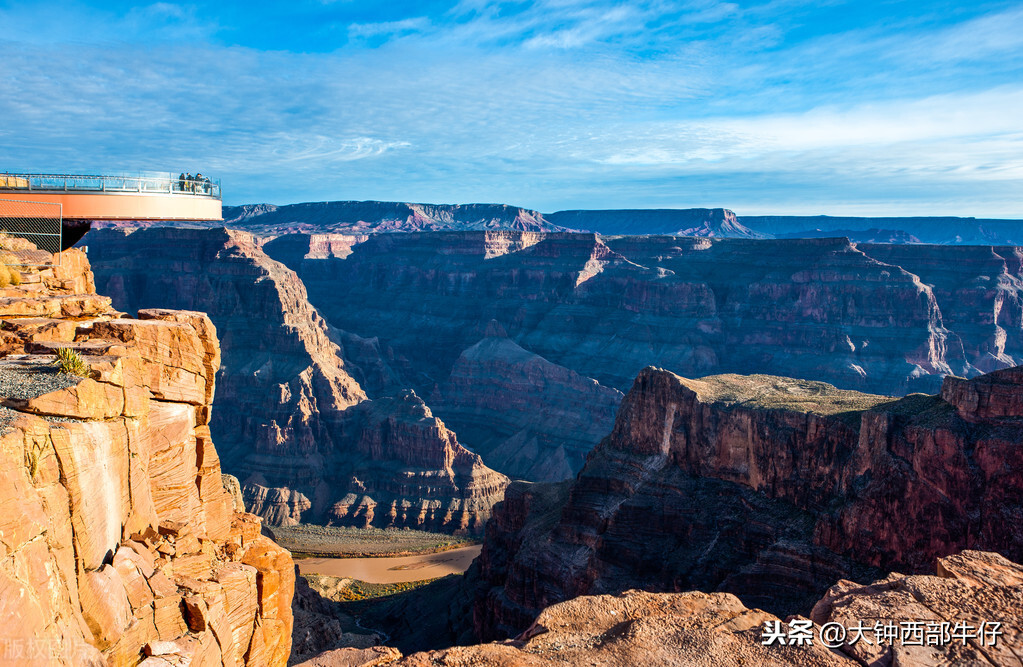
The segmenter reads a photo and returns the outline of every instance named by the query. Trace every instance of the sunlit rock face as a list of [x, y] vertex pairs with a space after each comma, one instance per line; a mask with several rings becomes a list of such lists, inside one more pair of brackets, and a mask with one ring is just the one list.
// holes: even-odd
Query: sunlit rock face
[[[289, 553], [261, 534], [259, 517], [239, 511], [224, 484], [209, 425], [220, 348], [213, 324], [203, 312], [142, 310], [137, 320], [111, 309], [109, 298], [97, 296], [85, 254], [71, 249], [44, 267], [24, 270], [21, 286], [2, 290], [4, 345], [0, 360], [4, 405], [0, 432], [0, 641], [7, 657], [21, 654], [22, 664], [135, 666], [153, 655], [170, 655], [181, 664], [283, 666], [290, 655], [294, 566]], [[81, 376], [54, 375], [54, 352], [69, 347], [81, 355]], [[49, 304], [41, 315], [38, 304]]]

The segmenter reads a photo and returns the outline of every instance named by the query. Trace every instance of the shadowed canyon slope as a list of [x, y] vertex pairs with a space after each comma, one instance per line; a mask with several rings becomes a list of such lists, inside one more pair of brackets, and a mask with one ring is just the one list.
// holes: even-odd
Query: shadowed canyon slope
[[[261, 534], [259, 518], [239, 510], [223, 484], [219, 458], [208, 427], [220, 350], [213, 325], [203, 313], [145, 309], [133, 320], [111, 308], [110, 298], [96, 295], [84, 253], [71, 249], [58, 260], [37, 254], [19, 259], [47, 265], [41, 269], [26, 269], [20, 286], [0, 288], [0, 557], [0, 644], [4, 663], [75, 667], [184, 665], [284, 667], [291, 649], [294, 567], [290, 554]], [[57, 373], [53, 366], [55, 350], [68, 347], [81, 354], [81, 377]]]
[[126, 311], [148, 306], [186, 308], [207, 311], [221, 333], [224, 355], [218, 378], [217, 407], [211, 427], [222, 446], [225, 468], [241, 479], [247, 507], [270, 522], [325, 521], [350, 525], [405, 526], [451, 531], [479, 531], [508, 480], [484, 466], [479, 456], [466, 450], [414, 392], [406, 391], [371, 401], [352, 375], [366, 375], [345, 361], [336, 340], [343, 340], [343, 332], [332, 331], [306, 300], [305, 288], [292, 271], [266, 256], [248, 233], [222, 230], [191, 230], [156, 228], [128, 234], [106, 229], [90, 235], [91, 252], [98, 283]]
[[935, 559], [969, 547], [996, 551], [1015, 561], [1023, 559], [1020, 511], [1023, 494], [1023, 368], [1005, 369], [970, 380], [947, 378], [939, 396], [916, 394], [900, 399], [840, 390], [825, 384], [771, 376], [714, 376], [692, 381], [652, 367], [643, 371], [620, 407], [613, 432], [592, 452], [576, 481], [559, 485], [514, 483], [495, 512], [476, 571], [475, 621], [483, 638], [517, 635], [545, 607], [581, 594], [616, 593], [633, 587], [651, 591], [704, 590], [736, 593], [745, 604], [781, 614], [806, 613], [825, 588], [840, 579], [868, 580], [882, 571], [930, 572]]

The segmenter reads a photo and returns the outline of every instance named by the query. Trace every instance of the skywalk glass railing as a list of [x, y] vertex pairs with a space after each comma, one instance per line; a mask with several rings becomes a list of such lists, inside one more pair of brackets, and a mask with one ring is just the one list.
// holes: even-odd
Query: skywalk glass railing
[[53, 192], [90, 192], [176, 194], [209, 197], [221, 199], [221, 184], [219, 179], [214, 180], [204, 177], [185, 178], [170, 173], [154, 172], [144, 172], [128, 175], [80, 175], [44, 174], [0, 173], [0, 190], [11, 190]]

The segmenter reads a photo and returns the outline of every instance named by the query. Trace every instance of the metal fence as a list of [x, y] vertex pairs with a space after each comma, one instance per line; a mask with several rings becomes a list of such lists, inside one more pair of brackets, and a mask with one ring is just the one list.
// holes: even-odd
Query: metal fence
[[40, 252], [1, 252], [3, 264], [27, 266], [50, 263], [51, 259], [50, 255], [60, 253], [62, 246], [62, 205], [57, 203], [0, 199], [0, 248], [6, 246], [10, 248], [16, 244], [2, 242], [4, 236], [24, 239], [34, 244]]
[[213, 180], [204, 177], [200, 179], [196, 177], [186, 178], [166, 172], [143, 172], [138, 174], [126, 175], [75, 175], [0, 173], [0, 189], [51, 192], [72, 192], [76, 191], [105, 192], [166, 193], [221, 198], [221, 184], [219, 179]]

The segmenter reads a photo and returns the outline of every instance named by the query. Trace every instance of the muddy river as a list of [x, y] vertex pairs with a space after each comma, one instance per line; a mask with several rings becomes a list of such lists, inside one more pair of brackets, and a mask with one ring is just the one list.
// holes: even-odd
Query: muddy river
[[372, 583], [387, 584], [435, 578], [464, 572], [481, 550], [481, 544], [433, 554], [414, 556], [371, 558], [308, 558], [295, 560], [302, 574], [317, 574], [353, 578]]

